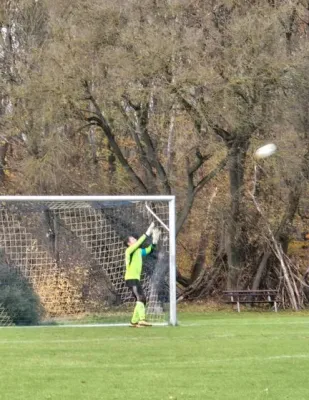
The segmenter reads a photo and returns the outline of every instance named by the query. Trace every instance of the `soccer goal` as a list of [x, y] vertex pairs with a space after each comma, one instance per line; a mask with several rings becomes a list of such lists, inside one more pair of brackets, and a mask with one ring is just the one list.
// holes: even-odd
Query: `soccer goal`
[[[25, 287], [26, 293], [31, 293], [30, 305], [37, 299], [40, 306], [40, 314], [39, 323], [72, 324], [94, 324], [125, 325], [129, 323], [133, 309], [134, 299], [124, 280], [125, 266], [125, 239], [129, 236], [140, 237], [153, 220], [161, 232], [160, 240], [155, 252], [145, 258], [141, 283], [147, 298], [147, 319], [153, 323], [176, 325], [176, 264], [175, 237], [175, 196], [0, 196], [0, 324], [9, 325], [19, 321], [23, 322], [23, 311], [30, 307], [28, 302], [25, 306], [19, 297], [28, 297], [20, 290]], [[19, 300], [22, 306], [16, 306]]]

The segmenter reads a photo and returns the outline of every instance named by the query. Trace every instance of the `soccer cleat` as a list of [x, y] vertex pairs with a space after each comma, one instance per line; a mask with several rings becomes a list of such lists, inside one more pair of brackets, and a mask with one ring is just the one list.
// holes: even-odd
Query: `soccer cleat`
[[133, 323], [131, 322], [129, 326], [134, 328], [138, 328], [145, 327], [143, 325], [139, 325], [139, 323]]
[[149, 327], [153, 325], [149, 323], [144, 320], [143, 321], [139, 321], [138, 324], [140, 327]]

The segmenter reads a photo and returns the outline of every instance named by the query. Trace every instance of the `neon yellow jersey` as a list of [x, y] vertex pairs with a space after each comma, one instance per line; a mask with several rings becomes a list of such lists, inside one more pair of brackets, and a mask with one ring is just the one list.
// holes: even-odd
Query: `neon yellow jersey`
[[126, 250], [125, 255], [126, 271], [125, 276], [125, 280], [134, 279], [140, 280], [142, 271], [142, 256], [149, 254], [153, 249], [153, 244], [144, 249], [139, 248], [146, 239], [146, 235], [144, 234], [138, 239], [136, 243], [130, 246]]

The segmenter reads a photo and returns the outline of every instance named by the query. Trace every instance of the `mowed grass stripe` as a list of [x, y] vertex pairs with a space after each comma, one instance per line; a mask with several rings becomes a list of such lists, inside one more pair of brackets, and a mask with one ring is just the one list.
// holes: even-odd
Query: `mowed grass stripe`
[[[252, 362], [252, 361], [260, 363], [268, 363], [269, 361], [280, 362], [285, 361], [289, 361], [295, 359], [309, 359], [309, 353], [305, 354], [292, 354], [294, 355], [283, 354], [275, 356], [263, 357], [254, 356], [254, 357], [249, 356], [229, 358], [220, 358], [216, 359], [210, 358], [206, 358], [202, 360], [183, 360], [179, 361], [175, 360], [164, 360], [164, 366], [167, 368], [180, 368], [190, 366], [200, 366], [206, 364], [218, 363], [224, 365], [233, 365], [235, 368], [235, 364]], [[91, 365], [91, 368], [104, 369], [109, 369], [113, 368], [117, 369], [121, 368], [128, 369], [132, 369], [132, 363], [127, 364], [123, 363], [108, 362], [108, 363], [101, 362], [99, 365]], [[58, 365], [69, 367], [74, 366], [77, 368], [89, 368], [89, 364], [80, 362], [81, 363], [76, 364], [74, 360], [63, 360]], [[138, 368], [145, 368], [162, 367], [162, 361], [155, 362], [139, 362]], [[48, 361], [44, 365], [48, 365]], [[44, 364], [40, 364], [41, 366]]]
[[[22, 345], [26, 344], [33, 345], [33, 344], [45, 346], [55, 344], [85, 344], [94, 343], [103, 344], [109, 341], [129, 340], [134, 341], [142, 341], [157, 340], [159, 341], [167, 338], [164, 336], [152, 336], [140, 337], [120, 336], [115, 337], [105, 337], [101, 339], [98, 338], [94, 339], [58, 339], [52, 340], [39, 339], [13, 340], [15, 339], [0, 340], [0, 345], [6, 346], [9, 345], [15, 346], [16, 345]], [[251, 338], [255, 335], [260, 337], [261, 336], [268, 339], [277, 340], [284, 338], [292, 337], [294, 339], [309, 339], [309, 331], [302, 331], [304, 332], [293, 333], [289, 332], [279, 335], [276, 333], [263, 333], [259, 332], [255, 334], [248, 335], [226, 334], [206, 334], [201, 337], [183, 335], [180, 339], [184, 341], [189, 340], [213, 340], [221, 338], [231, 339], [238, 338], [240, 339]]]

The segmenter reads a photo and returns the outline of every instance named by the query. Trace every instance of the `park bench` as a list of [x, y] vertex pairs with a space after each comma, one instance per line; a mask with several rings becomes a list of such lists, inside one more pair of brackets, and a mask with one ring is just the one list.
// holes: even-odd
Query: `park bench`
[[237, 304], [237, 309], [240, 313], [240, 304], [247, 304], [264, 303], [268, 303], [273, 305], [275, 313], [277, 312], [278, 306], [277, 308], [278, 302], [277, 297], [278, 293], [277, 290], [231, 290], [223, 292], [224, 296], [224, 303]]

